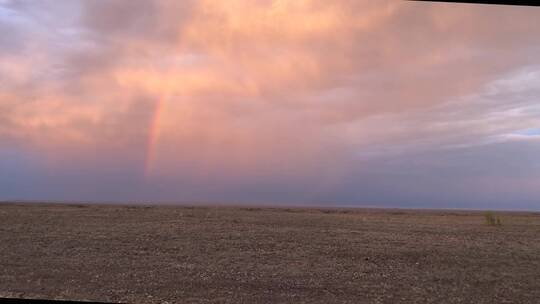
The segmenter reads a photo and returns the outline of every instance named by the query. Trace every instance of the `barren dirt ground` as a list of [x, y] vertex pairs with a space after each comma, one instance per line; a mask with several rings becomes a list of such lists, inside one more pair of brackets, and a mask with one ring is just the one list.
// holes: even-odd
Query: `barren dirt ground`
[[0, 297], [15, 297], [84, 300], [136, 303], [540, 303], [540, 213], [499, 213], [503, 224], [498, 227], [486, 225], [483, 212], [378, 210], [370, 209], [295, 209], [223, 207], [143, 207], [83, 205], [0, 204]]

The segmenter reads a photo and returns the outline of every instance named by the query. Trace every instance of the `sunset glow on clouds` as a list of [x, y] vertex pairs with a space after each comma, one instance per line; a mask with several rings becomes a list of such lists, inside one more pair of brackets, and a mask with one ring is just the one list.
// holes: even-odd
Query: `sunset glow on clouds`
[[540, 9], [535, 8], [389, 1], [182, 1], [172, 0], [20, 1], [0, 0], [0, 199], [123, 201], [294, 203], [312, 203], [420, 207], [521, 208], [540, 209], [540, 140], [537, 131], [540, 124]]

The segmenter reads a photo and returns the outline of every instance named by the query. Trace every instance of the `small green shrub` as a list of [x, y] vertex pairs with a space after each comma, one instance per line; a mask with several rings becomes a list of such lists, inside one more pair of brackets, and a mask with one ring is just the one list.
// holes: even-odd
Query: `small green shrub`
[[495, 216], [493, 213], [489, 212], [488, 212], [484, 215], [486, 224], [490, 226], [499, 226], [501, 225], [501, 221], [499, 216]]

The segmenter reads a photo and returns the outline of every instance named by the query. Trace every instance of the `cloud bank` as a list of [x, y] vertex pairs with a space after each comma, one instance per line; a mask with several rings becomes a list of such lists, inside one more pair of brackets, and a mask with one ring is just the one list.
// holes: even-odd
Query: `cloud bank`
[[7, 1], [0, 2], [0, 195], [5, 199], [48, 199], [112, 201], [182, 201], [349, 204], [354, 205], [540, 209], [539, 137], [532, 130], [540, 128], [540, 59], [540, 11], [534, 8], [388, 1], [144, 1], [122, 0], [100, 1]]

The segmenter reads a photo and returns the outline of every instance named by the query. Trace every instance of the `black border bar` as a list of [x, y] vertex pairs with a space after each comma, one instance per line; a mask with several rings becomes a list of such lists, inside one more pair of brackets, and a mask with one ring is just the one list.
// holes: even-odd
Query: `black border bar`
[[60, 300], [40, 299], [35, 299], [13, 298], [4, 298], [0, 297], [0, 304], [23, 304], [27, 303], [32, 304], [48, 303], [55, 304], [118, 304], [120, 303], [103, 302], [81, 301]]
[[524, 6], [540, 6], [540, 1], [522, 1], [518, 0], [514, 1], [494, 0], [474, 0], [470, 1], [464, 0], [409, 0], [407, 1], [428, 2], [437, 2], [456, 3], [479, 4], [505, 5]]

